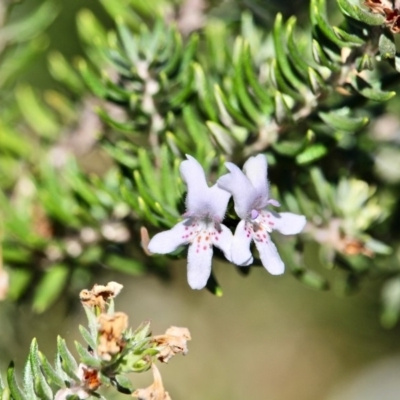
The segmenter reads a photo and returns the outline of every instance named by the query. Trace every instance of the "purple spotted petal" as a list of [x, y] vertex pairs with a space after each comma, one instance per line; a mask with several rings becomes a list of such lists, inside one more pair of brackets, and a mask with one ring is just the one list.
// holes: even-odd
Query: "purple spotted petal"
[[156, 234], [150, 241], [148, 246], [148, 250], [152, 253], [157, 254], [165, 254], [173, 252], [179, 247], [186, 244], [190, 241], [190, 237], [188, 234], [188, 224], [191, 220], [187, 219], [182, 221], [175, 225], [172, 229]]
[[219, 248], [224, 254], [228, 261], [231, 261], [231, 252], [232, 242], [233, 236], [231, 231], [225, 226], [221, 224], [220, 226], [221, 230], [221, 231], [213, 235], [212, 236], [212, 243], [214, 246]]
[[260, 256], [261, 261], [263, 265], [267, 270], [267, 271], [273, 275], [280, 275], [284, 273], [285, 266], [283, 262], [280, 257], [276, 247], [269, 236], [267, 239], [262, 241], [255, 241], [256, 246]]
[[189, 285], [192, 289], [197, 289], [199, 290], [205, 287], [209, 277], [211, 273], [211, 268], [212, 258], [213, 252], [211, 244], [199, 247], [197, 243], [195, 242], [189, 246], [188, 253], [187, 277]]

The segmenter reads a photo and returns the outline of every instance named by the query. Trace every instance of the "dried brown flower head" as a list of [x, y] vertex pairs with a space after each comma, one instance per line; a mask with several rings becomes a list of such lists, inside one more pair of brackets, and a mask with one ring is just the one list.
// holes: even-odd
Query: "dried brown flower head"
[[125, 342], [123, 334], [128, 327], [128, 316], [124, 313], [118, 312], [112, 315], [106, 314], [100, 314], [98, 318], [99, 330], [98, 328], [99, 335], [99, 339], [97, 351], [99, 355], [103, 360], [110, 361], [113, 355], [120, 353], [125, 346]]
[[138, 389], [134, 392], [133, 392], [132, 396], [140, 400], [171, 400], [171, 398], [164, 388], [160, 373], [158, 369], [155, 364], [152, 364], [152, 369], [154, 382], [148, 387], [144, 389]]
[[161, 362], [167, 363], [171, 357], [179, 353], [187, 354], [188, 350], [187, 345], [187, 341], [192, 339], [189, 330], [183, 327], [176, 327], [172, 326], [166, 331], [164, 335], [158, 335], [153, 337], [153, 341], [159, 346], [161, 347], [160, 351], [157, 357]]
[[95, 284], [91, 290], [85, 289], [80, 292], [80, 299], [83, 304], [89, 307], [98, 307], [102, 313], [105, 309], [105, 305], [106, 301], [117, 296], [124, 286], [116, 282], [109, 282], [106, 286], [100, 285]]
[[394, 33], [400, 33], [400, 5], [399, 1], [387, 0], [365, 0], [364, 3], [370, 10], [371, 12], [383, 15], [385, 18], [385, 23], [390, 29]]

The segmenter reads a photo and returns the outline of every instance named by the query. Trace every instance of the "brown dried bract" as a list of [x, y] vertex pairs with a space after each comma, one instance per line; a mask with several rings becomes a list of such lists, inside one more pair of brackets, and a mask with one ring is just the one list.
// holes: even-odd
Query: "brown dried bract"
[[103, 360], [110, 361], [113, 355], [120, 353], [125, 346], [125, 342], [123, 334], [128, 327], [128, 316], [124, 313], [118, 312], [112, 315], [106, 314], [100, 314], [98, 318], [99, 330], [98, 328], [99, 336], [99, 342], [97, 350], [98, 354]]
[[164, 388], [160, 373], [157, 367], [152, 363], [152, 368], [154, 383], [145, 389], [138, 389], [132, 393], [132, 396], [140, 400], [171, 400], [171, 398]]
[[82, 373], [81, 371], [82, 378], [82, 382], [85, 388], [90, 391], [94, 391], [98, 389], [100, 387], [101, 383], [98, 371], [89, 367], [82, 365]]
[[191, 340], [191, 336], [189, 330], [183, 327], [170, 327], [164, 335], [158, 335], [153, 337], [153, 342], [161, 347], [160, 351], [157, 357], [161, 362], [167, 363], [171, 357], [181, 352], [184, 356], [188, 352], [187, 343], [188, 340]]
[[98, 307], [103, 312], [105, 309], [105, 305], [106, 301], [117, 296], [124, 286], [116, 282], [109, 282], [106, 286], [100, 285], [95, 284], [92, 290], [85, 289], [80, 292], [80, 299], [83, 304], [89, 307]]

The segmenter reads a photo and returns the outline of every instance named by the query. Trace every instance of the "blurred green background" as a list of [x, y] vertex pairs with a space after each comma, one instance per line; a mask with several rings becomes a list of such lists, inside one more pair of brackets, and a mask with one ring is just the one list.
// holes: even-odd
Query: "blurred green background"
[[[399, 328], [386, 331], [379, 325], [378, 282], [365, 283], [360, 292], [346, 298], [339, 297], [333, 292], [316, 292], [302, 286], [291, 276], [272, 277], [261, 268], [255, 268], [245, 279], [230, 265], [221, 263], [213, 266], [224, 288], [224, 297], [218, 298], [205, 291], [191, 291], [186, 282], [186, 266], [184, 261], [170, 263], [171, 279], [164, 281], [155, 276], [131, 277], [105, 271], [95, 279], [100, 285], [112, 279], [123, 284], [125, 288], [116, 301], [118, 310], [128, 312], [132, 328], [144, 320], [151, 320], [154, 334], [161, 333], [171, 325], [189, 327], [192, 336], [187, 357], [177, 356], [166, 366], [160, 366], [164, 383], [173, 399], [205, 400], [237, 399], [300, 400], [320, 399], [335, 400], [388, 400], [400, 398], [400, 351]], [[79, 338], [78, 323], [85, 323], [84, 314], [79, 304], [77, 292], [75, 300], [61, 299], [43, 315], [32, 314], [29, 304], [18, 305], [0, 302], [0, 361], [3, 371], [12, 358], [22, 370], [31, 339], [37, 337], [41, 350], [50, 357], [55, 351], [57, 333], [71, 342]], [[239, 20], [241, 10], [252, 10], [260, 24], [270, 25], [279, 10], [288, 16], [295, 13], [303, 19], [307, 17], [308, 2], [246, 0], [238, 2], [213, 1], [208, 4], [208, 12], [230, 23]], [[61, 12], [47, 32], [50, 39], [49, 51], [57, 49], [70, 59], [81, 51], [75, 27], [76, 12], [84, 7], [89, 8], [107, 24], [107, 17], [95, 0], [60, 2]], [[41, 88], [48, 88], [54, 85], [47, 70], [47, 62], [44, 54], [21, 79]], [[38, 6], [42, 2], [30, 0], [14, 7], [12, 18], [17, 18]], [[149, 373], [133, 377], [134, 384], [138, 387], [150, 384], [151, 378]]]

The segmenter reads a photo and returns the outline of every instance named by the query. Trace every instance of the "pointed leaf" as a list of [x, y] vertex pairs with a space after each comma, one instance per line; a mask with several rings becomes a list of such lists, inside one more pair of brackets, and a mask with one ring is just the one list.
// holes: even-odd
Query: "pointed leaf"
[[63, 369], [68, 375], [70, 377], [76, 381], [80, 381], [76, 374], [78, 370], [78, 366], [76, 361], [68, 349], [66, 345], [65, 340], [58, 336], [57, 339], [57, 344], [58, 356], [60, 357], [61, 363]]

